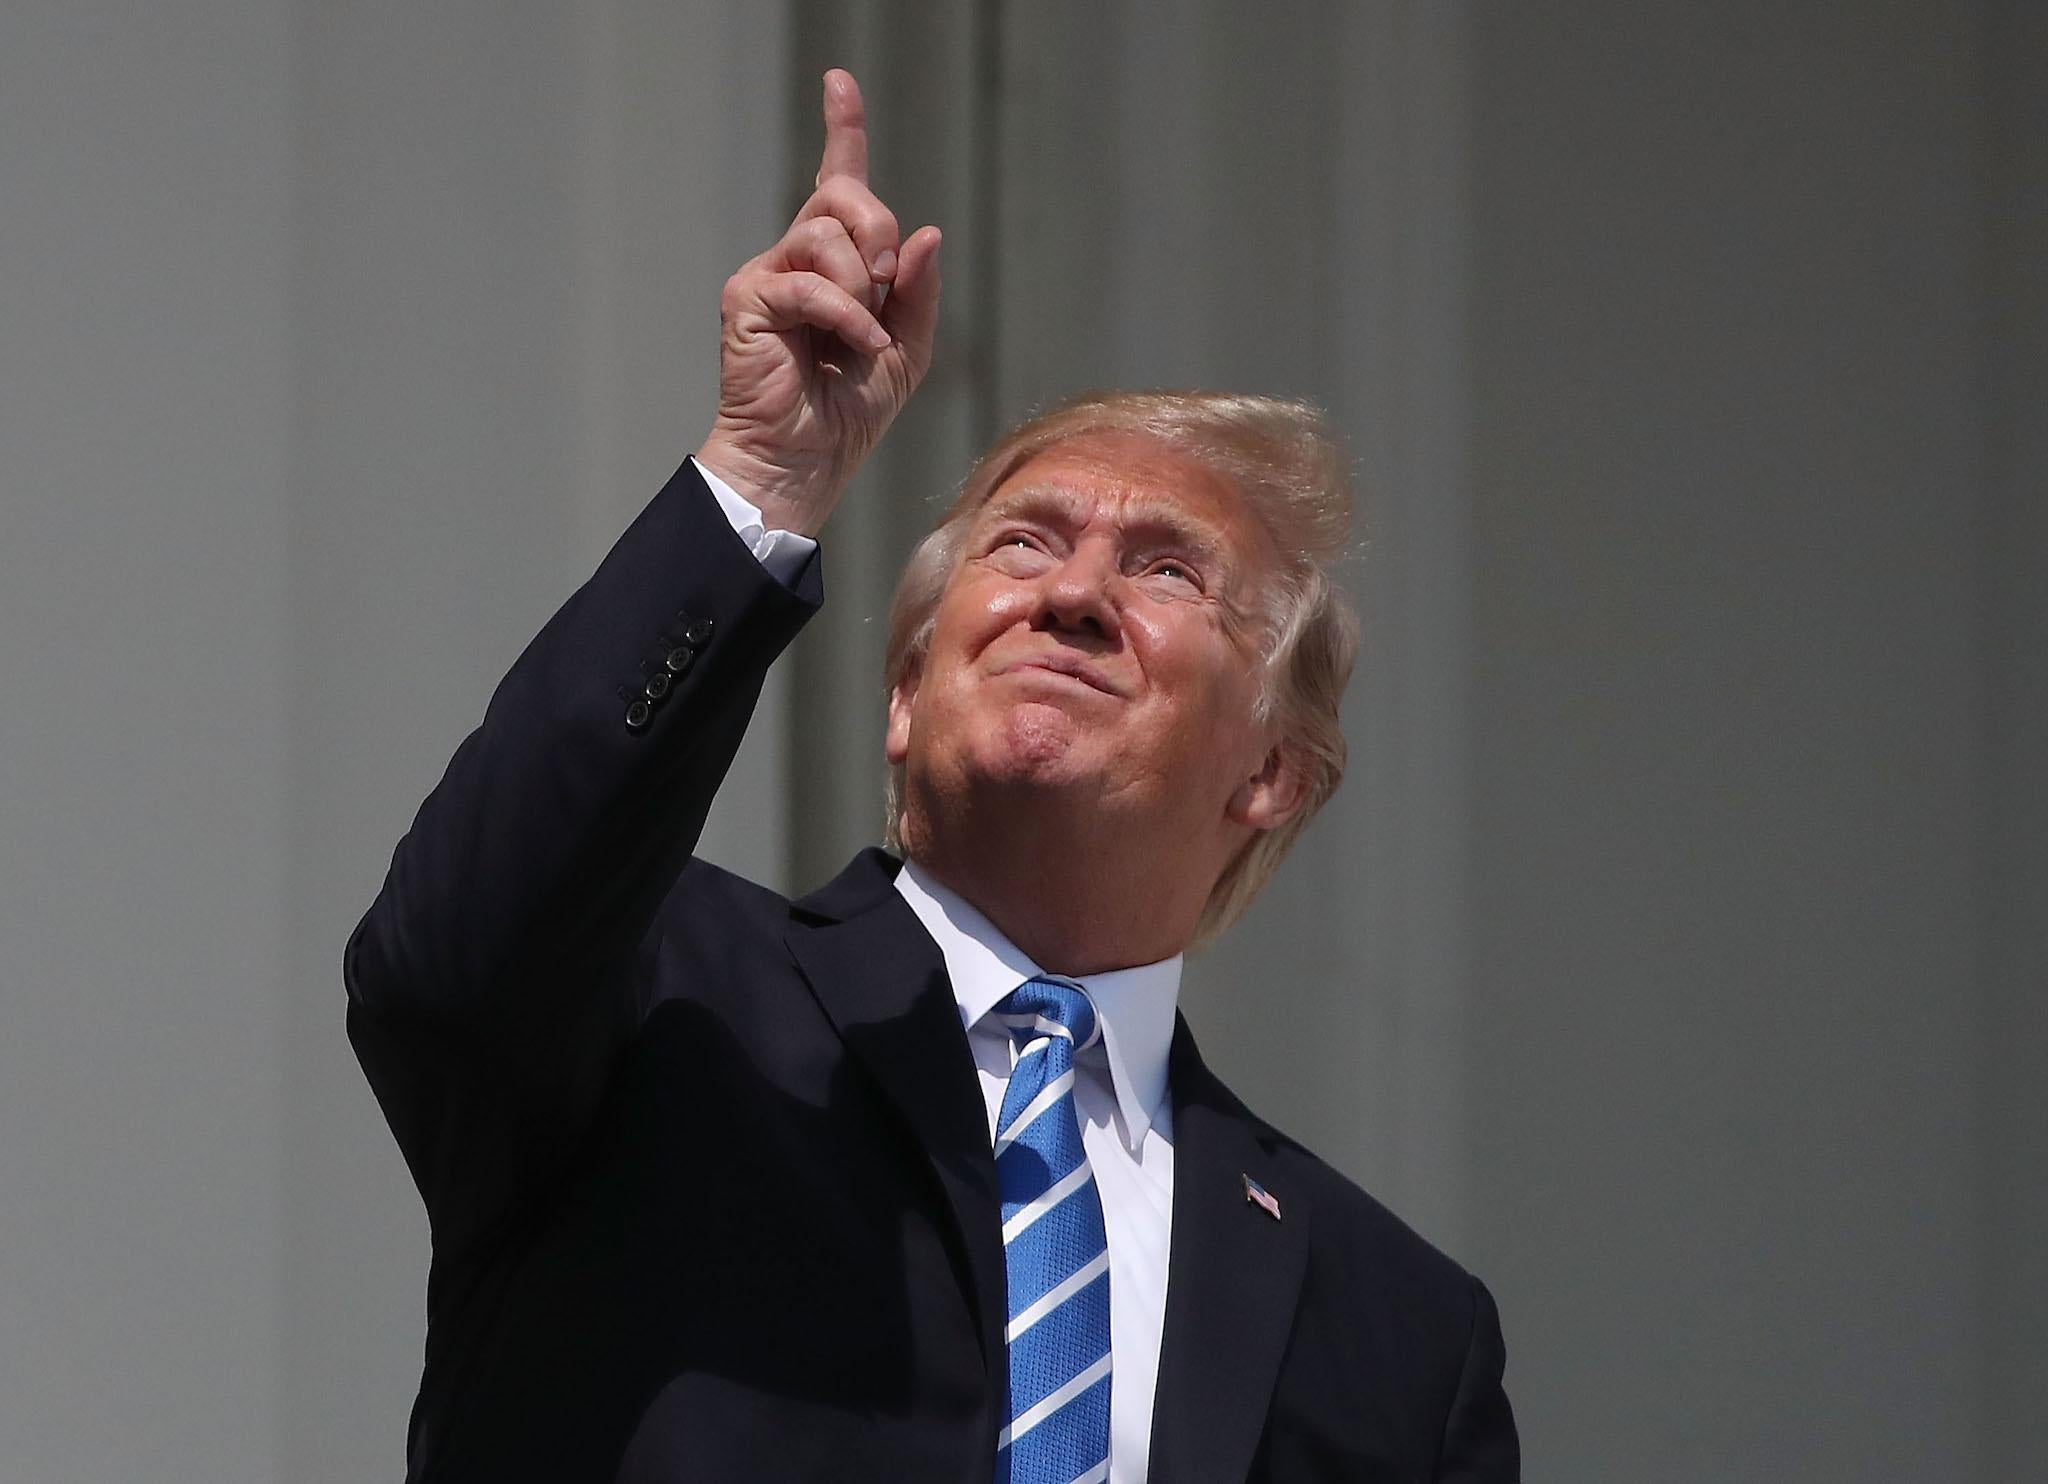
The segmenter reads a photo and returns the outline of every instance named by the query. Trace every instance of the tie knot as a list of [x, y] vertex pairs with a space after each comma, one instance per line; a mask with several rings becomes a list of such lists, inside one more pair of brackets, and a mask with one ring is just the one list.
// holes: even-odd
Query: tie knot
[[1069, 1040], [1076, 1052], [1093, 1045], [1101, 1030], [1094, 1006], [1085, 990], [1075, 983], [1041, 977], [1028, 980], [998, 1003], [994, 1011], [1021, 1047], [1049, 1033]]

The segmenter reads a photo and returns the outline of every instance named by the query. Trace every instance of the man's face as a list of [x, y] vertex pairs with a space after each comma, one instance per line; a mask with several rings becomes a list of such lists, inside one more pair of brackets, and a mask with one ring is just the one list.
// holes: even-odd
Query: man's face
[[940, 600], [930, 646], [917, 675], [891, 696], [886, 750], [891, 763], [907, 763], [913, 793], [939, 802], [985, 796], [989, 786], [1057, 792], [1159, 835], [1159, 847], [1233, 848], [1245, 828], [1267, 829], [1292, 812], [1296, 792], [1285, 770], [1270, 765], [1273, 738], [1254, 716], [1259, 687], [1260, 593], [1278, 567], [1270, 539], [1226, 478], [1142, 435], [1120, 433], [1079, 436], [1034, 456], [1012, 473], [971, 520], [964, 554]]

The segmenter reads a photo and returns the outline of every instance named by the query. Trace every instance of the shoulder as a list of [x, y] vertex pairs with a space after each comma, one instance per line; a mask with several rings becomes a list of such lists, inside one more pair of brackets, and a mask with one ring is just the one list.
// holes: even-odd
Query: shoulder
[[1435, 1310], [1446, 1321], [1470, 1320], [1475, 1300], [1475, 1280], [1463, 1266], [1373, 1195], [1296, 1140], [1252, 1114], [1286, 1179], [1305, 1195], [1312, 1221], [1311, 1261], [1342, 1282], [1391, 1290], [1403, 1296], [1404, 1302]]
[[1403, 1352], [1419, 1361], [1415, 1375], [1453, 1388], [1477, 1351], [1498, 1345], [1499, 1316], [1492, 1297], [1480, 1279], [1373, 1196], [1305, 1150], [1298, 1156], [1320, 1173], [1309, 1263], [1317, 1302], [1384, 1328]]
[[791, 919], [792, 903], [783, 894], [699, 857], [691, 857], [662, 906], [656, 927], [662, 953], [682, 953], [701, 964], [733, 963], [779, 945]]
[[870, 848], [857, 854], [835, 878], [795, 901], [772, 889], [693, 855], [663, 906], [659, 931], [668, 935], [720, 942], [765, 934], [779, 941], [792, 926], [840, 922], [893, 904], [911, 922], [893, 883], [901, 861], [879, 849]]
[[749, 921], [778, 925], [787, 922], [791, 908], [791, 900], [777, 891], [695, 855], [687, 863], [667, 904], [668, 911], [684, 913], [712, 910], [737, 912]]
[[791, 940], [826, 926], [882, 910], [907, 940], [930, 946], [892, 884], [899, 861], [879, 850], [861, 851], [834, 880], [797, 900], [700, 858], [692, 856], [663, 904], [646, 946], [656, 981], [674, 982], [682, 970], [697, 985], [742, 982], [763, 975], [795, 971]]
[[633, 987], [636, 1019], [644, 1031], [661, 1011], [664, 1022], [674, 1016], [708, 1016], [729, 1033], [744, 1038], [773, 1032], [804, 1000], [803, 982], [786, 941], [794, 919], [792, 902], [780, 892], [693, 855], [664, 900], [643, 946]]
[[1308, 1281], [1317, 1301], [1370, 1309], [1374, 1320], [1414, 1334], [1424, 1332], [1461, 1350], [1475, 1328], [1490, 1322], [1491, 1303], [1482, 1285], [1460, 1263], [1419, 1232], [1391, 1208], [1302, 1143], [1257, 1114], [1203, 1065], [1190, 1040], [1175, 1049], [1176, 1099], [1195, 1097], [1248, 1132], [1272, 1174], [1269, 1186], [1282, 1205], [1284, 1219], [1293, 1219], [1297, 1207], [1308, 1234]]
[[1369, 1193], [1299, 1144], [1267, 1126], [1276, 1176], [1297, 1184], [1309, 1209], [1309, 1251], [1289, 1345], [1311, 1393], [1319, 1397], [1376, 1398], [1382, 1420], [1406, 1437], [1408, 1456], [1432, 1458], [1427, 1477], [1506, 1481], [1520, 1478], [1515, 1422], [1503, 1385], [1506, 1357], [1498, 1309], [1486, 1285]]

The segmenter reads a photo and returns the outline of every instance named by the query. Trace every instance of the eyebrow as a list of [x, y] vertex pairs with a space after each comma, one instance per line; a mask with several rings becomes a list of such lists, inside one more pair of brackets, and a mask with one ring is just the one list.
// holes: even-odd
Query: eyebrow
[[[1170, 499], [1142, 498], [1125, 501], [1119, 528], [1139, 538], [1163, 539], [1163, 544], [1178, 547], [1197, 557], [1215, 561], [1225, 560], [1231, 555], [1221, 532], [1209, 522], [1194, 517]], [[982, 510], [987, 519], [1021, 519], [1055, 523], [1071, 515], [1074, 495], [1057, 485], [1030, 485], [1003, 491], [991, 497]]]

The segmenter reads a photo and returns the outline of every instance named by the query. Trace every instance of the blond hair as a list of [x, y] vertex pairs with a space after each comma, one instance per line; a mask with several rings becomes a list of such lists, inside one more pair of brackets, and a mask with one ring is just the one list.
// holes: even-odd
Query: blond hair
[[[1196, 927], [1195, 946], [1211, 941], [1243, 912], [1341, 779], [1347, 754], [1338, 711], [1359, 643], [1357, 618], [1326, 570], [1342, 556], [1349, 536], [1352, 494], [1347, 463], [1320, 410], [1306, 402], [1242, 394], [1173, 390], [1086, 393], [1016, 426], [977, 461], [947, 513], [911, 554], [892, 600], [885, 668], [885, 695], [911, 680], [926, 655], [941, 597], [960, 559], [972, 519], [991, 495], [1026, 461], [1061, 442], [1098, 433], [1134, 433], [1150, 437], [1228, 478], [1274, 543], [1282, 570], [1260, 597], [1265, 627], [1257, 719], [1277, 719], [1280, 741], [1304, 781], [1303, 804], [1284, 824], [1256, 835], [1218, 875]], [[902, 850], [903, 768], [890, 769], [887, 800], [888, 844]]]

